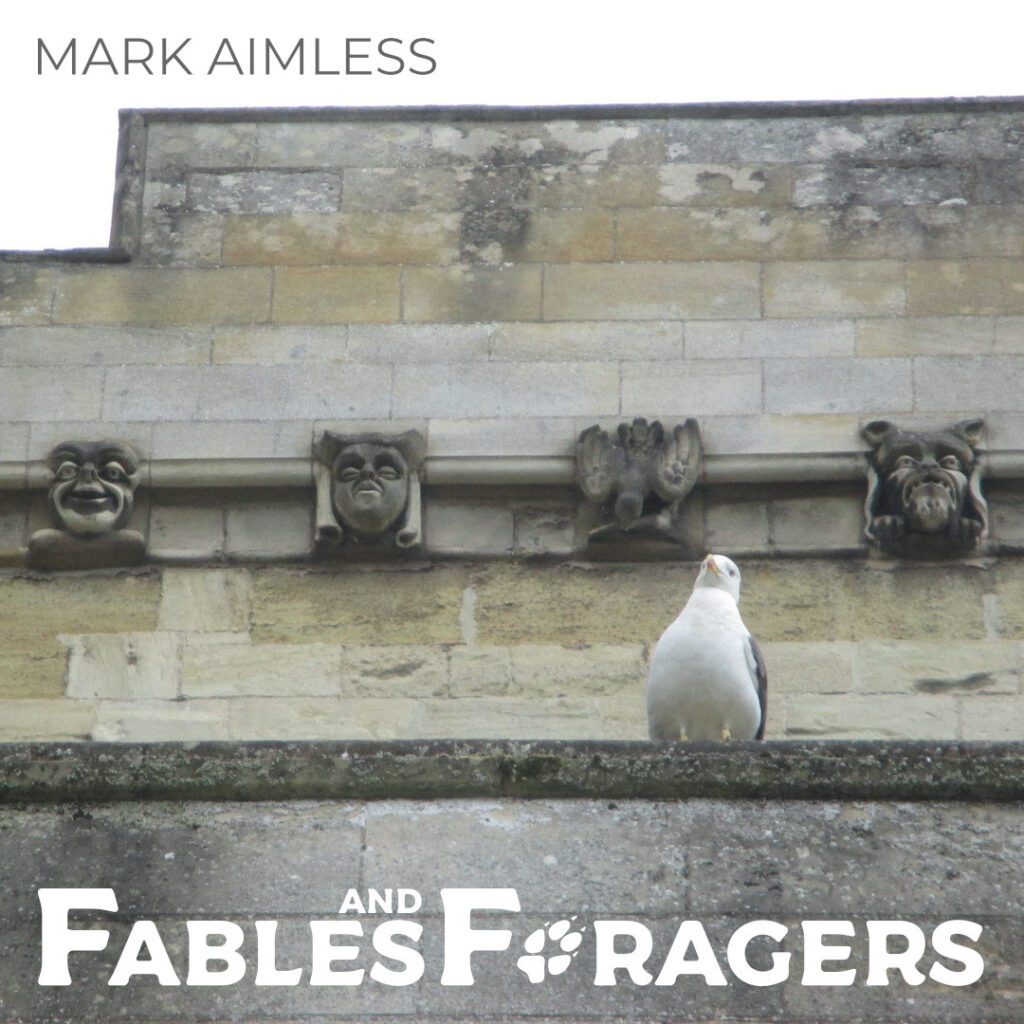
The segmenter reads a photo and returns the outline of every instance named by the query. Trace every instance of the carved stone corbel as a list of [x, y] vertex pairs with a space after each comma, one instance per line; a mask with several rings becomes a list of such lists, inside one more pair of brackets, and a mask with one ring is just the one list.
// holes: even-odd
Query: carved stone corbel
[[346, 435], [325, 431], [316, 438], [313, 448], [316, 489], [316, 509], [315, 546], [319, 553], [339, 552], [343, 547], [356, 546], [379, 551], [393, 546], [403, 551], [414, 550], [422, 544], [422, 527], [420, 475], [425, 454], [425, 441], [416, 430], [400, 434], [366, 433]]
[[47, 466], [52, 476], [48, 494], [49, 507], [55, 528], [36, 531], [29, 540], [28, 562], [31, 567], [44, 569], [77, 569], [139, 565], [145, 560], [145, 538], [140, 532], [126, 528], [134, 508], [134, 493], [142, 477], [140, 455], [125, 442], [108, 440], [99, 442], [66, 441], [56, 446], [48, 455]]
[[697, 482], [702, 463], [702, 442], [700, 428], [696, 419], [691, 418], [667, 431], [658, 420], [650, 424], [643, 417], [618, 426], [615, 439], [597, 425], [586, 429], [579, 436], [576, 447], [577, 479], [584, 496], [603, 508], [606, 522], [590, 531], [590, 542], [615, 539], [626, 535], [663, 537], [679, 544], [679, 517], [682, 503]]
[[872, 421], [860, 431], [873, 450], [868, 455], [868, 492], [865, 504], [865, 537], [887, 554], [937, 556], [963, 554], [985, 543], [989, 532], [988, 507], [981, 490], [982, 467], [976, 447], [983, 433], [984, 419], [962, 421], [944, 430], [921, 433], [906, 431], [887, 421]]

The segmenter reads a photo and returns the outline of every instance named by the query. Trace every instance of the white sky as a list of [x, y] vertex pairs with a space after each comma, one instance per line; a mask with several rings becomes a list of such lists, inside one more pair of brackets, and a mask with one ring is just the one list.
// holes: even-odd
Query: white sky
[[[119, 107], [330, 106], [472, 104], [682, 103], [707, 101], [1024, 95], [1024, 5], [1008, 0], [860, 0], [844, 3], [797, 0], [629, 0], [599, 7], [594, 0], [359, 2], [292, 0], [264, 5], [191, 0], [89, 0], [39, 0], [5, 5], [0, 41], [0, 115], [3, 121], [0, 179], [0, 250], [105, 246], [109, 230]], [[439, 68], [432, 76], [300, 77], [290, 73], [242, 78], [223, 70], [210, 77], [199, 55], [211, 55], [225, 35], [242, 50], [250, 37], [292, 45], [297, 38], [321, 38], [325, 53], [337, 53], [345, 37], [432, 37]], [[102, 69], [81, 78], [64, 73], [36, 74], [37, 38], [58, 54], [73, 35], [87, 54], [99, 35], [120, 47], [125, 36], [190, 42], [194, 76], [145, 77], [138, 69], [126, 78]]]

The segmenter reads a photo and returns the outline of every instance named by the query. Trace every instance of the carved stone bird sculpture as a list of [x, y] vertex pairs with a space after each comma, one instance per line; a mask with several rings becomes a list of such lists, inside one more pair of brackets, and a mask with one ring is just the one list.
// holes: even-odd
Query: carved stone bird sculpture
[[647, 688], [647, 711], [651, 740], [716, 740], [764, 738], [767, 697], [767, 674], [760, 647], [744, 625], [738, 610], [740, 571], [728, 557], [710, 554], [703, 561], [690, 599], [674, 622], [663, 633], [652, 656]]

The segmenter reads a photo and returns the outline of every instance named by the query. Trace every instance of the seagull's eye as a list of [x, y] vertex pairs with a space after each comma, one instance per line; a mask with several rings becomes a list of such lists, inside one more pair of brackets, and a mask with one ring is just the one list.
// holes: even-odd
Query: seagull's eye
[[737, 576], [736, 575], [736, 570], [732, 569], [729, 570], [729, 575], [733, 577]]

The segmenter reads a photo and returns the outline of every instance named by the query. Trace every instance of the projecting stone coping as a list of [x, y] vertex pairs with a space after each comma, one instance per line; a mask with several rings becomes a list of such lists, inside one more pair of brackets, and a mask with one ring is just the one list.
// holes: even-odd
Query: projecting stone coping
[[898, 741], [653, 744], [639, 742], [444, 741], [338, 742], [0, 744], [0, 803], [76, 803], [133, 800], [216, 800], [533, 798], [664, 799], [880, 800], [1006, 802], [1024, 800], [1024, 743]]

